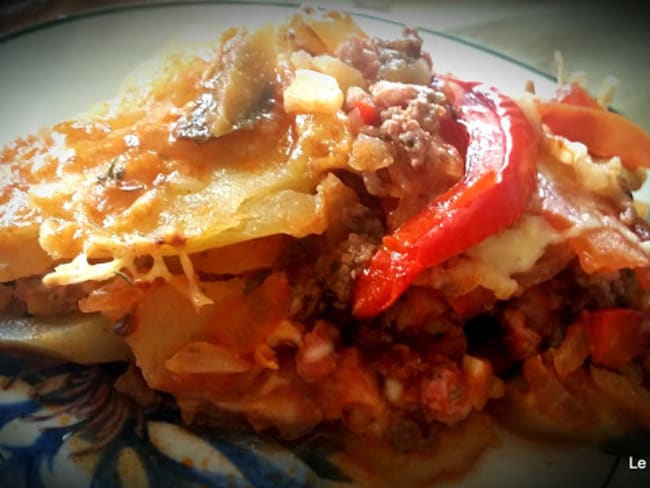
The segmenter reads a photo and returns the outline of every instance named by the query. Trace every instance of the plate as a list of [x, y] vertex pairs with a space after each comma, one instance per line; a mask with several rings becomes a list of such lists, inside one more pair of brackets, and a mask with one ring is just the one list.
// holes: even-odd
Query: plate
[[[332, 460], [336, 447], [323, 437], [311, 437], [297, 444], [283, 445], [272, 439], [239, 432], [193, 430], [181, 425], [178, 411], [164, 397], [155, 409], [139, 412], [123, 397], [106, 386], [120, 373], [121, 365], [87, 366], [54, 364], [21, 354], [4, 354], [0, 359], [0, 374], [5, 381], [0, 394], [0, 487], [213, 486], [353, 486], [352, 476]], [[77, 17], [61, 19], [0, 40], [0, 64], [3, 68], [0, 95], [3, 116], [0, 122], [0, 144], [86, 110], [93, 103], [112, 97], [127, 72], [159, 51], [170, 39], [208, 33], [215, 37], [227, 27], [244, 23], [251, 25], [279, 20], [296, 8], [285, 4], [217, 3], [149, 4], [107, 10]], [[436, 486], [484, 487], [505, 485], [543, 487], [550, 485], [620, 487], [650, 485], [650, 471], [629, 470], [629, 461], [583, 446], [546, 446], [501, 432], [502, 444], [487, 451], [465, 477]], [[436, 70], [490, 83], [511, 94], [520, 94], [527, 80], [533, 80], [539, 94], [550, 95], [556, 83], [547, 76], [502, 55], [435, 31], [420, 29], [427, 51], [431, 53]], [[385, 38], [395, 38], [401, 31], [401, 22], [358, 11], [354, 18], [367, 33]]]

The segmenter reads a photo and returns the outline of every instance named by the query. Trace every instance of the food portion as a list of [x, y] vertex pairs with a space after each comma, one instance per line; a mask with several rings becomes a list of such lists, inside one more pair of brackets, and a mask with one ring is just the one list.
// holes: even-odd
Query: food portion
[[[477, 80], [463, 80], [435, 68], [435, 53], [426, 53], [417, 31], [408, 28], [395, 40], [369, 38], [346, 13], [302, 10], [279, 25], [230, 29], [212, 43], [175, 45], [134, 72], [115, 97], [83, 115], [6, 144], [0, 157], [0, 323], [95, 320], [112, 324], [114, 337], [127, 344], [128, 375], [142, 376], [148, 388], [173, 395], [186, 422], [216, 425], [238, 420], [258, 432], [271, 432], [291, 441], [321, 426], [342, 426], [359, 455], [369, 452], [359, 444], [364, 439], [398, 453], [437, 452], [458, 469], [493, 442], [492, 416], [528, 433], [596, 441], [637, 429], [650, 429], [650, 228], [632, 194], [643, 185], [650, 162], [650, 138], [643, 130], [601, 105], [577, 83], [563, 84], [551, 101], [526, 92], [516, 100]], [[125, 351], [111, 342], [111, 350], [96, 357], [124, 361]], [[449, 456], [446, 441], [470, 438], [463, 450]], [[90, 347], [101, 349], [103, 341], [88, 339]]]

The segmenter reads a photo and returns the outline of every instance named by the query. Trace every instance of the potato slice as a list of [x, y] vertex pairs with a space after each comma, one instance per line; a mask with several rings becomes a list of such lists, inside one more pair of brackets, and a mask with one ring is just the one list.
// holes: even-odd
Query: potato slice
[[112, 332], [113, 324], [99, 314], [74, 314], [67, 316], [53, 318], [0, 316], [0, 349], [26, 351], [81, 364], [92, 364], [116, 361], [127, 361], [130, 357], [129, 349], [123, 339]]
[[[10, 144], [0, 155], [0, 282], [46, 272], [59, 262], [65, 267], [49, 275], [48, 284], [65, 284], [104, 277], [86, 268], [101, 260], [107, 271], [131, 262], [136, 256], [192, 253], [275, 234], [299, 237], [324, 231], [326, 223], [318, 187], [330, 169], [346, 167], [352, 138], [345, 117], [334, 109], [342, 104], [342, 96], [335, 79], [321, 74], [334, 95], [333, 104], [323, 114], [287, 114], [278, 109], [257, 119], [256, 102], [250, 105], [257, 82], [240, 91], [235, 90], [250, 68], [245, 60], [260, 52], [271, 61], [260, 65], [259, 87], [276, 75], [275, 52], [284, 48], [267, 41], [276, 37], [275, 31], [263, 28], [244, 39], [224, 74], [229, 81], [222, 86], [224, 116], [207, 124], [213, 136], [202, 142], [178, 136], [176, 130], [188, 103], [200, 98], [205, 83], [216, 77], [215, 68], [221, 66], [221, 46], [208, 43], [201, 48], [171, 49], [131, 77], [115, 99], [97, 106], [84, 116], [58, 124], [35, 136]], [[241, 122], [250, 115], [257, 120], [253, 125]], [[77, 258], [82, 267], [64, 265]], [[243, 106], [239, 94], [247, 100]]]

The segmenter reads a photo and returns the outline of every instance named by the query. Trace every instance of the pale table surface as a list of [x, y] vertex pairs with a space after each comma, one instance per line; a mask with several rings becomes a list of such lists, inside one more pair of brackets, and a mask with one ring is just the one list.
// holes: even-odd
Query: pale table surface
[[[333, 6], [339, 8], [364, 9], [376, 15], [389, 16], [412, 26], [420, 26], [452, 34], [471, 42], [502, 53], [551, 75], [556, 75], [555, 50], [562, 53], [567, 73], [579, 71], [585, 72], [590, 90], [596, 93], [606, 77], [614, 76], [618, 81], [612, 106], [646, 129], [650, 130], [650, 58], [650, 28], [647, 20], [633, 4], [619, 1], [603, 2], [544, 0], [435, 0], [426, 2], [413, 0], [373, 0], [337, 1], [311, 1], [312, 5]], [[27, 7], [28, 0], [8, 0], [0, 5], [0, 36], [9, 34], [27, 26], [71, 14], [123, 4], [148, 2], [129, 0], [63, 0], [37, 0]]]

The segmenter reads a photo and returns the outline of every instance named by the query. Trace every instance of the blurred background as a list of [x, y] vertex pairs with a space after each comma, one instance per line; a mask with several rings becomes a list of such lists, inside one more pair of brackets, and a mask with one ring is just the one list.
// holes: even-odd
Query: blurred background
[[[638, 6], [622, 1], [617, 2], [540, 0], [356, 0], [339, 0], [303, 2], [313, 5], [366, 11], [374, 15], [393, 18], [410, 25], [441, 31], [509, 56], [551, 75], [556, 75], [555, 51], [560, 51], [564, 59], [566, 73], [583, 72], [593, 93], [597, 92], [604, 79], [613, 75], [618, 81], [612, 106], [646, 129], [650, 131], [650, 65], [647, 52], [650, 47], [650, 30], [645, 17], [639, 13]], [[0, 6], [0, 38], [15, 35], [25, 28], [63, 17], [139, 3], [169, 3], [164, 1], [106, 0], [5, 0]]]

